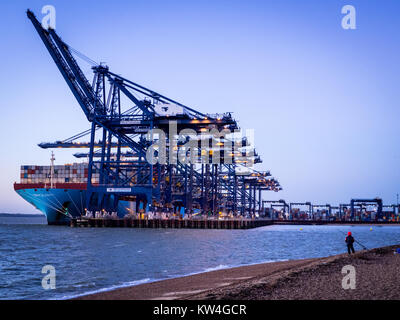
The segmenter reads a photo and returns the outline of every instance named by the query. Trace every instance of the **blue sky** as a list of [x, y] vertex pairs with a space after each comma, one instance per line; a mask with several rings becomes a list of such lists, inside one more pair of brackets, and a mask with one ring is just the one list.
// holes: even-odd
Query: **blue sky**
[[[398, 128], [400, 92], [398, 88], [400, 36], [399, 0], [343, 1], [332, 0], [228, 1], [21, 1], [1, 1], [1, 26], [2, 96], [1, 109], [0, 212], [37, 212], [14, 192], [13, 183], [19, 179], [19, 166], [25, 164], [48, 165], [51, 152], [38, 148], [37, 143], [66, 138], [89, 127], [87, 121], [37, 34], [25, 14], [27, 8], [32, 9], [40, 20], [42, 6], [48, 4], [56, 6], [56, 30], [64, 41], [93, 59], [107, 63], [112, 71], [204, 112], [210, 113], [231, 111], [243, 128], [254, 128], [256, 148], [265, 160], [259, 169], [269, 169], [285, 189], [279, 193], [264, 194], [265, 199], [285, 199], [289, 201], [311, 201], [315, 203], [346, 203], [353, 197], [382, 197], [385, 203], [395, 203], [400, 181], [400, 154]], [[350, 3], [356, 8], [357, 30], [344, 30], [341, 26], [341, 7]], [[72, 162], [71, 150], [56, 150], [56, 164]], [[90, 65], [82, 65], [84, 71], [90, 71]]]

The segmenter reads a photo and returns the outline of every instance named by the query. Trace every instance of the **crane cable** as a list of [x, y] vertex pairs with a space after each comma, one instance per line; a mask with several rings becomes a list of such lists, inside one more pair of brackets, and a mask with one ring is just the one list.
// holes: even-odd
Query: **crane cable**
[[85, 61], [93, 66], [99, 66], [100, 64], [85, 55], [72, 47], [64, 42], [63, 42], [66, 47], [73, 53], [81, 59]]

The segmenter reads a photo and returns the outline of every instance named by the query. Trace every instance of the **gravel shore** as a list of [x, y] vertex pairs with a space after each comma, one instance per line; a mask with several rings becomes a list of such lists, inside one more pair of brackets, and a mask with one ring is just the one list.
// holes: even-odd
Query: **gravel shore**
[[[162, 300], [183, 299], [198, 300], [290, 300], [294, 299], [317, 300], [323, 299], [336, 300], [354, 300], [358, 299], [377, 300], [395, 299], [400, 301], [400, 254], [393, 254], [399, 246], [390, 246], [371, 250], [357, 252], [353, 255], [344, 254], [323, 258], [296, 260], [261, 264], [208, 272], [174, 279], [170, 279], [156, 282], [78, 297], [77, 299], [123, 299], [146, 300], [153, 299]], [[342, 289], [342, 282], [343, 277], [342, 268], [347, 265], [354, 266], [356, 273], [356, 289]]]
[[[398, 245], [366, 251], [362, 251], [350, 256], [346, 254], [315, 260], [304, 266], [296, 267], [290, 270], [278, 272], [270, 276], [256, 278], [246, 282], [239, 283], [228, 288], [222, 288], [191, 297], [196, 299], [263, 300], [379, 300], [400, 299], [400, 254], [393, 254]], [[342, 280], [345, 275], [341, 272], [345, 265], [354, 266], [356, 273], [355, 289], [342, 289]]]

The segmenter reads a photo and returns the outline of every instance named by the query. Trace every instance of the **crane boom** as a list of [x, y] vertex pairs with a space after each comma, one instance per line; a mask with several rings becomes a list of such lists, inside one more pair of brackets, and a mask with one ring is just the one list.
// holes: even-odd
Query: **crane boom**
[[93, 106], [97, 105], [96, 112], [104, 110], [104, 105], [102, 101], [97, 97], [95, 95], [92, 87], [74, 58], [71, 53], [67, 44], [63, 42], [53, 29], [49, 29], [49, 32], [62, 54], [69, 66], [81, 88], [82, 88], [84, 92]]
[[27, 16], [28, 16], [40, 37], [64, 78], [78, 102], [83, 110], [85, 114], [88, 118], [93, 108], [88, 98], [80, 86], [78, 81], [72, 70], [66, 61], [55, 43], [52, 38], [49, 31], [45, 30], [36, 18], [32, 11], [27, 10]]

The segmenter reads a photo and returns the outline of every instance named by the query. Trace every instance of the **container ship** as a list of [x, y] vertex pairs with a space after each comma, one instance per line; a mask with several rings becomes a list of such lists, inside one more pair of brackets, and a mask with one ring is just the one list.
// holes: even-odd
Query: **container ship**
[[[20, 175], [20, 183], [14, 183], [14, 190], [23, 198], [46, 216], [48, 224], [53, 225], [64, 225], [69, 224], [71, 219], [86, 214], [86, 210], [85, 206], [88, 171], [88, 163], [77, 163], [61, 165], [54, 165], [54, 155], [52, 154], [51, 161], [51, 165], [47, 166], [27, 165], [22, 165]], [[136, 201], [128, 201], [120, 200], [116, 214], [119, 218], [129, 214], [133, 214], [137, 212]], [[99, 181], [99, 171], [93, 168], [92, 180], [92, 184], [97, 184]]]

